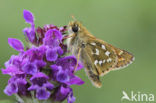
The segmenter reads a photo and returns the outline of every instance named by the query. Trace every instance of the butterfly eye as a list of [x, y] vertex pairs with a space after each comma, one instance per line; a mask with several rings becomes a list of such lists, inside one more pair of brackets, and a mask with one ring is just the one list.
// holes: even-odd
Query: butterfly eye
[[78, 26], [73, 26], [72, 29], [72, 31], [76, 33], [77, 31], [78, 33], [78, 28], [79, 30]]

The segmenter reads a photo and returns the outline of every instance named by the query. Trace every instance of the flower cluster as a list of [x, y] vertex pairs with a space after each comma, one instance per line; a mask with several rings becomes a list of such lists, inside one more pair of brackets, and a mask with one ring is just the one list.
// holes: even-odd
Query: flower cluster
[[[17, 55], [12, 55], [10, 59], [5, 63], [5, 69], [2, 69], [2, 73], [10, 75], [12, 77], [8, 80], [8, 84], [4, 90], [5, 94], [9, 95], [16, 94], [20, 96], [25, 96], [31, 98], [32, 98], [34, 94], [35, 96], [38, 100], [48, 100], [61, 102], [67, 99], [68, 103], [72, 103], [75, 101], [75, 97], [73, 95], [73, 91], [71, 87], [69, 86], [74, 85], [81, 85], [85, 82], [75, 75], [74, 74], [74, 67], [76, 66], [77, 62], [76, 58], [73, 56], [64, 56], [67, 52], [67, 47], [63, 42], [64, 33], [66, 32], [66, 28], [62, 27], [58, 28], [58, 27], [51, 24], [49, 25], [45, 25], [42, 29], [41, 27], [35, 28], [34, 19], [34, 17], [32, 13], [27, 10], [23, 10], [23, 16], [26, 22], [30, 24], [32, 26], [23, 30], [26, 39], [30, 45], [29, 47], [24, 47], [23, 43], [19, 40], [18, 39], [10, 38], [8, 40], [9, 45], [13, 48], [19, 52], [19, 54]], [[80, 70], [83, 66], [79, 63], [77, 70]]]

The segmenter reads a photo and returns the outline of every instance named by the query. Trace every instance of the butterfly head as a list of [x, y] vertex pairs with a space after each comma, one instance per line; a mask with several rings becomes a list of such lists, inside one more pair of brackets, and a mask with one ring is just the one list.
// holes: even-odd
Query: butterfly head
[[77, 34], [82, 31], [82, 24], [78, 21], [71, 21], [70, 23], [69, 21], [68, 28], [68, 32], [74, 34], [72, 33]]

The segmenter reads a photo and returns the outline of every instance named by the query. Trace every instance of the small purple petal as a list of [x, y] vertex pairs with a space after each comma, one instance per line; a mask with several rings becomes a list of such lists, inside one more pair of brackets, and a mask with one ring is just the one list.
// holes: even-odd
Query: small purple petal
[[27, 90], [26, 86], [27, 82], [25, 79], [18, 79], [17, 82], [18, 89], [18, 93], [23, 94], [21, 95], [25, 95]]
[[41, 78], [45, 78], [46, 80], [49, 79], [48, 76], [47, 76], [43, 73], [41, 72], [39, 72], [34, 75], [33, 76], [30, 80], [33, 81], [34, 79]]
[[55, 29], [53, 29], [53, 34], [55, 34], [55, 35], [58, 40], [62, 40], [62, 35], [60, 31]]
[[78, 71], [82, 69], [83, 69], [84, 65], [83, 67], [82, 62], [81, 64], [79, 61], [78, 66], [76, 70], [77, 71]]
[[10, 65], [11, 63], [11, 60], [9, 60], [4, 63], [4, 64], [7, 69]]
[[19, 56], [13, 55], [12, 55], [10, 59], [6, 62], [5, 63], [5, 67], [8, 68], [10, 66], [14, 66], [18, 68], [20, 68], [21, 64], [20, 66], [21, 62], [22, 59], [21, 56], [17, 55]]
[[60, 44], [58, 40], [57, 39], [52, 37], [52, 35], [48, 35], [50, 34], [48, 32], [47, 34], [44, 38], [43, 40], [43, 44], [50, 47], [51, 48], [55, 48], [59, 47], [59, 43]]
[[37, 85], [41, 87], [46, 83], [47, 83], [48, 78], [49, 77], [44, 74], [45, 73], [40, 72], [38, 73], [37, 73], [30, 78], [30, 80], [32, 83], [32, 85]]
[[57, 72], [58, 74], [59, 70], [62, 70], [62, 67], [60, 66], [58, 66], [55, 64], [50, 66], [52, 71], [51, 76], [53, 80], [55, 80], [57, 76]]
[[6, 69], [2, 69], [2, 73], [4, 74], [8, 74], [12, 76], [16, 74], [23, 74], [23, 72], [22, 71], [18, 71], [20, 70], [14, 66], [10, 66]]
[[41, 89], [38, 89], [36, 93], [36, 97], [40, 100], [45, 100], [49, 98], [50, 96], [50, 92], [48, 91], [44, 88], [39, 88]]
[[52, 90], [54, 87], [54, 85], [48, 82], [44, 84], [43, 87], [45, 87], [49, 90]]
[[46, 52], [46, 59], [49, 61], [55, 61], [56, 60], [58, 56], [57, 51], [56, 49], [48, 49]]
[[47, 31], [45, 35], [46, 38], [52, 38], [58, 40], [56, 39], [61, 40], [62, 40], [62, 35], [60, 31], [55, 29], [51, 29]]
[[62, 70], [62, 67], [60, 66], [58, 66], [55, 64], [50, 66], [52, 70], [52, 71], [57, 72], [60, 70]]
[[61, 47], [60, 48], [59, 46], [57, 51], [59, 55], [62, 55], [63, 53], [63, 51]]
[[22, 59], [21, 58], [20, 56], [14, 56], [12, 59], [12, 63], [11, 64], [19, 68], [20, 68]]
[[76, 56], [65, 56], [67, 57], [60, 58], [56, 61], [56, 65], [62, 66], [62, 68], [70, 71], [74, 70], [75, 64], [76, 66], [77, 61], [75, 57]]
[[43, 45], [38, 48], [39, 54], [43, 56], [44, 55], [46, 50], [47, 50], [47, 47]]
[[18, 92], [18, 88], [15, 82], [11, 83], [9, 83], [4, 90], [4, 93], [8, 95], [8, 96], [12, 96], [11, 95]]
[[67, 97], [71, 90], [71, 88], [66, 86], [67, 85], [61, 85], [54, 95], [55, 100], [58, 101], [62, 101], [67, 98]]
[[30, 42], [33, 42], [36, 36], [35, 34], [35, 30], [32, 28], [25, 28], [23, 31], [25, 36], [29, 39]]
[[84, 80], [83, 82], [79, 77], [75, 76], [73, 76], [70, 80], [70, 81], [66, 83], [69, 85], [80, 85], [84, 84]]
[[41, 68], [45, 66], [46, 66], [46, 62], [42, 60], [35, 60], [34, 63], [38, 66], [36, 67]]
[[32, 85], [28, 88], [28, 91], [38, 90], [36, 89], [41, 88], [37, 85]]
[[68, 103], [74, 103], [76, 99], [73, 95], [73, 92], [72, 89], [67, 98]]
[[27, 74], [32, 74], [32, 75], [38, 72], [38, 69], [36, 65], [32, 63], [29, 62], [25, 64], [22, 68], [23, 71]]
[[62, 85], [60, 89], [61, 94], [66, 95], [69, 93], [71, 88], [69, 87], [64, 86]]
[[20, 40], [12, 38], [8, 38], [8, 42], [11, 47], [18, 51], [23, 51], [24, 50], [24, 46]]
[[29, 11], [27, 10], [23, 10], [23, 16], [26, 22], [32, 24], [34, 23], [34, 18], [33, 14]]
[[60, 71], [58, 72], [56, 77], [57, 81], [64, 83], [68, 82], [69, 80], [69, 75], [66, 73], [68, 72], [66, 72], [62, 70], [63, 71]]
[[[30, 61], [40, 60], [43, 59], [44, 55], [45, 55], [46, 49], [45, 50], [44, 46], [38, 48], [34, 47], [30, 48], [29, 50], [25, 51], [24, 56], [28, 57]], [[42, 51], [42, 49], [43, 49], [43, 50]]]

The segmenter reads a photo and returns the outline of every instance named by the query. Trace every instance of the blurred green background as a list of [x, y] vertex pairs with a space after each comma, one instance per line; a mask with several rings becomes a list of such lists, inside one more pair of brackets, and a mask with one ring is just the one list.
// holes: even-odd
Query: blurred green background
[[[81, 86], [73, 86], [74, 90], [74, 94], [76, 97], [76, 103], [133, 103], [128, 101], [121, 101], [122, 93], [123, 90], [127, 92], [130, 96], [130, 91], [145, 93], [151, 93], [156, 96], [156, 38], [156, 0], [0, 0], [0, 63], [0, 67], [3, 68], [4, 67], [3, 63], [10, 58], [11, 54], [17, 54], [17, 52], [10, 47], [7, 42], [7, 38], [10, 37], [21, 39], [24, 42], [24, 36], [22, 32], [23, 28], [27, 26], [22, 16], [23, 9], [27, 9], [31, 11], [35, 16], [36, 20], [35, 22], [36, 26], [42, 26], [45, 24], [49, 24], [51, 23], [60, 26], [67, 25], [70, 20], [72, 20], [70, 16], [73, 15], [85, 25], [91, 33], [95, 35], [96, 37], [106, 41], [115, 46], [129, 51], [129, 52], [133, 53], [136, 59], [134, 63], [126, 68], [119, 71], [113, 71], [101, 78], [103, 85], [101, 89], [98, 89], [92, 86], [85, 73], [83, 69], [76, 74], [79, 76], [85, 81], [85, 84]], [[1, 101], [6, 99], [10, 100], [14, 100], [14, 97], [9, 97], [4, 94], [3, 91], [7, 83], [9, 76], [4, 75], [0, 74], [0, 99]]]

